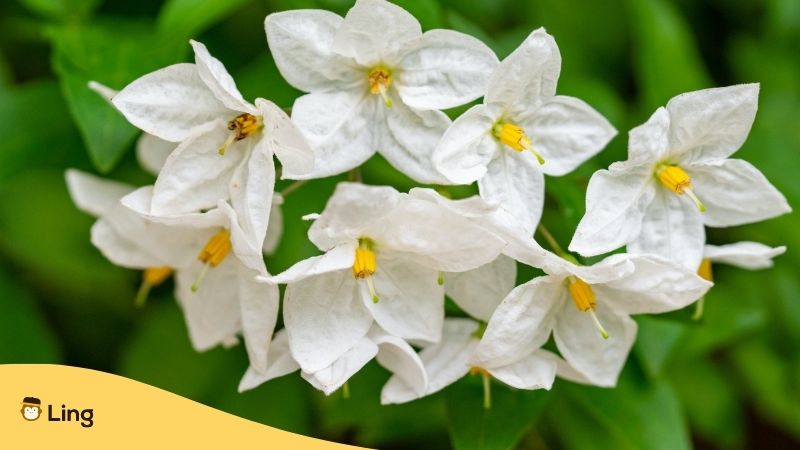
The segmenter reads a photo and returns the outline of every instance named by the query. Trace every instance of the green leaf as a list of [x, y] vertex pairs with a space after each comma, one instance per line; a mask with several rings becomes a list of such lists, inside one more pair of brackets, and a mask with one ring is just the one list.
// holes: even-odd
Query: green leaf
[[163, 40], [154, 34], [150, 27], [136, 22], [121, 21], [80, 27], [72, 26], [53, 29], [51, 33], [54, 49], [52, 61], [53, 67], [61, 82], [61, 87], [72, 115], [80, 130], [92, 161], [99, 171], [106, 173], [110, 171], [129, 147], [139, 132], [101, 97], [86, 86], [91, 79], [118, 90], [141, 75], [178, 61], [188, 48], [186, 43], [173, 40]]
[[0, 271], [0, 331], [0, 342], [4, 343], [0, 348], [0, 364], [19, 363], [57, 363], [61, 361], [61, 353], [57, 338], [49, 328], [47, 323], [33, 297], [14, 281], [11, 275], [4, 271]]
[[685, 331], [686, 325], [676, 321], [649, 316], [639, 316], [635, 318], [639, 326], [636, 342], [633, 351], [650, 377], [657, 378], [661, 375], [666, 364], [672, 353], [676, 349], [676, 345]]
[[483, 395], [482, 384], [475, 379], [468, 377], [451, 386], [445, 393], [448, 420], [453, 446], [457, 450], [494, 450], [513, 449], [525, 433], [533, 424], [544, 407], [548, 396], [547, 391], [530, 391], [514, 390], [495, 382], [491, 387], [491, 409], [487, 410], [483, 408]]
[[440, 4], [434, 0], [393, 0], [394, 3], [405, 9], [419, 20], [423, 30], [427, 30], [444, 27], [444, 22], [443, 13]]
[[48, 18], [56, 19], [65, 21], [70, 20], [80, 20], [85, 18], [95, 10], [102, 0], [19, 0], [23, 5], [33, 12]]
[[173, 39], [186, 39], [196, 36], [211, 26], [225, 18], [251, 0], [229, 0], [225, 1], [207, 0], [167, 0], [164, 4], [157, 19], [156, 25], [158, 32]]

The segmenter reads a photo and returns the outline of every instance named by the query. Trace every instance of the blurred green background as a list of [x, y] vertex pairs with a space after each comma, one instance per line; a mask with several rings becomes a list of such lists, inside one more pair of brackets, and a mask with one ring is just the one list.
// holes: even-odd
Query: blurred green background
[[[798, 258], [800, 219], [795, 213], [760, 224], [709, 231], [709, 241], [717, 244], [749, 240], [790, 247], [773, 269], [756, 273], [717, 265], [716, 285], [707, 297], [705, 318], [698, 323], [689, 319], [691, 311], [638, 319], [641, 333], [616, 390], [589, 388], [559, 380], [551, 392], [519, 392], [494, 384], [494, 409], [482, 411], [480, 381], [469, 377], [435, 396], [403, 406], [380, 407], [379, 392], [389, 373], [372, 363], [350, 381], [351, 398], [324, 397], [295, 374], [273, 381], [249, 393], [238, 394], [235, 387], [247, 364], [242, 346], [199, 354], [191, 350], [180, 311], [171, 296], [171, 282], [155, 290], [144, 309], [132, 307], [141, 274], [112, 266], [89, 243], [90, 218], [71, 205], [63, 179], [64, 168], [74, 167], [142, 185], [154, 181], [136, 163], [133, 147], [138, 132], [85, 85], [91, 78], [118, 89], [138, 76], [171, 63], [190, 60], [189, 38], [199, 39], [226, 64], [247, 99], [262, 96], [288, 108], [299, 93], [282, 80], [269, 56], [262, 21], [269, 12], [297, 8], [324, 8], [343, 14], [352, 3], [338, 0], [137, 0], [23, 0], [0, 2], [0, 204], [0, 363], [58, 363], [93, 368], [134, 378], [246, 418], [307, 435], [379, 448], [562, 449], [800, 448], [800, 286]], [[737, 156], [753, 162], [796, 205], [800, 204], [800, 5], [797, 0], [539, 0], [528, 2], [488, 0], [398, 1], [419, 19], [424, 29], [447, 27], [476, 35], [504, 58], [533, 29], [543, 25], [555, 36], [564, 57], [559, 93], [581, 97], [605, 114], [621, 133], [606, 150], [570, 176], [547, 180], [548, 201], [543, 221], [565, 245], [583, 212], [585, 186], [592, 172], [625, 157], [626, 133], [671, 97], [685, 91], [744, 82], [761, 81], [760, 108], [751, 136]], [[314, 253], [300, 215], [321, 210], [337, 179], [314, 181], [291, 194], [285, 205], [285, 237], [268, 267], [275, 273]], [[362, 170], [365, 181], [408, 189], [413, 184], [376, 156]], [[532, 277], [533, 270], [523, 269], [519, 281]]]

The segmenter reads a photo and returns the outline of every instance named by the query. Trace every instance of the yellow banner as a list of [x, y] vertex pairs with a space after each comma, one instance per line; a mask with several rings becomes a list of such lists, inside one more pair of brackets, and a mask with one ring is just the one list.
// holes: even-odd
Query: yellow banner
[[306, 437], [262, 425], [215, 409], [151, 386], [112, 374], [82, 368], [54, 365], [0, 365], [0, 448], [154, 449], [167, 448], [216, 449], [241, 448], [338, 450], [359, 448]]

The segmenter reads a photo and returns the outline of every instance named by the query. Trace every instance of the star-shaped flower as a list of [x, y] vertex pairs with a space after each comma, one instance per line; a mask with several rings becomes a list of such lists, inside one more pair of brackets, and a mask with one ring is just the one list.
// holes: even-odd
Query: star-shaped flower
[[92, 242], [113, 263], [125, 267], [144, 270], [140, 300], [146, 296], [148, 290], [174, 274], [176, 286], [176, 297], [184, 311], [191, 340], [195, 349], [201, 351], [233, 341], [238, 333], [243, 333], [252, 367], [265, 371], [268, 343], [277, 319], [279, 295], [276, 286], [257, 281], [255, 275], [266, 272], [261, 256], [249, 253], [249, 247], [242, 244], [243, 238], [233, 211], [227, 203], [220, 202], [219, 207], [207, 212], [160, 218], [164, 223], [157, 223], [145, 218], [152, 195], [152, 186], [136, 190], [132, 187], [69, 169], [66, 177], [71, 196], [79, 208], [100, 219], [92, 226]]
[[305, 372], [314, 373], [330, 365], [366, 334], [374, 322], [387, 332], [402, 339], [420, 341], [436, 341], [440, 338], [443, 315], [444, 288], [439, 281], [440, 272], [460, 272], [475, 268], [495, 259], [506, 243], [464, 218], [431, 202], [417, 200], [388, 187], [379, 187], [350, 183], [340, 183], [325, 209], [309, 230], [309, 239], [326, 254], [304, 260], [270, 280], [276, 283], [288, 283], [284, 301], [284, 321], [288, 330], [292, 354]]
[[697, 91], [679, 95], [657, 110], [645, 124], [631, 130], [629, 137], [628, 160], [612, 164], [609, 169], [596, 172], [591, 179], [587, 190], [586, 211], [568, 248], [583, 255], [598, 255], [626, 245], [631, 253], [647, 253], [660, 255], [694, 269], [701, 261], [705, 239], [704, 225], [712, 227], [728, 227], [767, 219], [792, 211], [785, 199], [756, 168], [743, 160], [728, 159], [744, 142], [752, 125], [757, 108], [759, 84], [745, 84]]
[[[450, 30], [433, 30], [423, 33], [417, 20], [402, 8], [383, 0], [359, 0], [344, 18], [327, 11], [317, 10], [286, 11], [269, 15], [264, 23], [271, 52], [282, 75], [292, 85], [308, 94], [295, 101], [291, 118], [303, 132], [317, 153], [315, 171], [302, 178], [316, 178], [340, 173], [358, 166], [377, 151], [399, 170], [422, 183], [440, 183], [444, 181], [430, 162], [431, 153], [451, 121], [440, 110], [462, 105], [479, 97], [498, 60], [493, 52], [476, 38]], [[301, 178], [300, 174], [292, 172], [293, 177]]]
[[617, 132], [608, 121], [583, 101], [572, 97], [554, 95], [561, 65], [560, 53], [553, 38], [540, 28], [533, 33], [495, 69], [489, 82], [483, 104], [474, 106], [458, 118], [447, 131], [435, 150], [433, 158], [435, 167], [453, 183], [466, 184], [477, 180], [481, 196], [491, 203], [498, 203], [514, 215], [527, 232], [532, 232], [539, 220], [543, 206], [544, 188], [544, 174], [558, 176], [569, 172], [602, 149]]

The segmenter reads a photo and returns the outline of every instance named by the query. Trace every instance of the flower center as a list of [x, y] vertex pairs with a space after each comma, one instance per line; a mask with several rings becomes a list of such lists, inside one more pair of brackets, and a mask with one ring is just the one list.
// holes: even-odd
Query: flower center
[[356, 279], [362, 279], [366, 281], [371, 295], [372, 301], [376, 304], [379, 300], [379, 296], [377, 295], [372, 277], [377, 268], [376, 257], [374, 250], [374, 241], [368, 238], [363, 237], [358, 239], [359, 245], [355, 251], [355, 259], [352, 268], [353, 274]]
[[213, 268], [218, 266], [226, 257], [229, 253], [232, 247], [230, 239], [230, 231], [225, 228], [212, 236], [198, 254], [198, 260], [205, 264], [197, 279], [191, 288], [193, 292], [197, 291], [205, 276], [209, 267]]
[[144, 270], [141, 284], [134, 300], [134, 305], [137, 307], [141, 307], [145, 304], [151, 288], [159, 285], [165, 281], [173, 272], [173, 268], [166, 266], [158, 266], [156, 267], [149, 267]]
[[381, 95], [387, 108], [391, 108], [393, 104], [392, 100], [388, 97], [387, 91], [392, 82], [391, 72], [387, 68], [380, 66], [376, 66], [368, 73], [369, 90], [372, 95]]
[[711, 260], [708, 258], [704, 258], [701, 262], [699, 267], [697, 273], [700, 277], [708, 281], [713, 281], [712, 264]]
[[608, 339], [608, 334], [599, 321], [595, 313], [596, 305], [596, 297], [590, 285], [579, 278], [571, 275], [568, 279], [568, 289], [577, 309], [582, 312], [588, 312], [591, 316], [596, 327], [604, 339]]
[[681, 168], [675, 165], [661, 164], [656, 169], [655, 173], [662, 185], [677, 195], [681, 195], [685, 194], [689, 196], [695, 204], [700, 212], [704, 212], [706, 208], [700, 200], [694, 193], [691, 188], [692, 184], [690, 176]]
[[498, 121], [492, 128], [492, 135], [503, 144], [518, 152], [529, 151], [536, 157], [539, 164], [544, 164], [544, 159], [542, 155], [533, 148], [531, 139], [522, 128], [512, 122]]
[[248, 113], [243, 113], [228, 122], [228, 129], [232, 132], [223, 144], [218, 151], [220, 155], [224, 155], [227, 149], [233, 142], [242, 140], [263, 128], [263, 122], [261, 118]]

